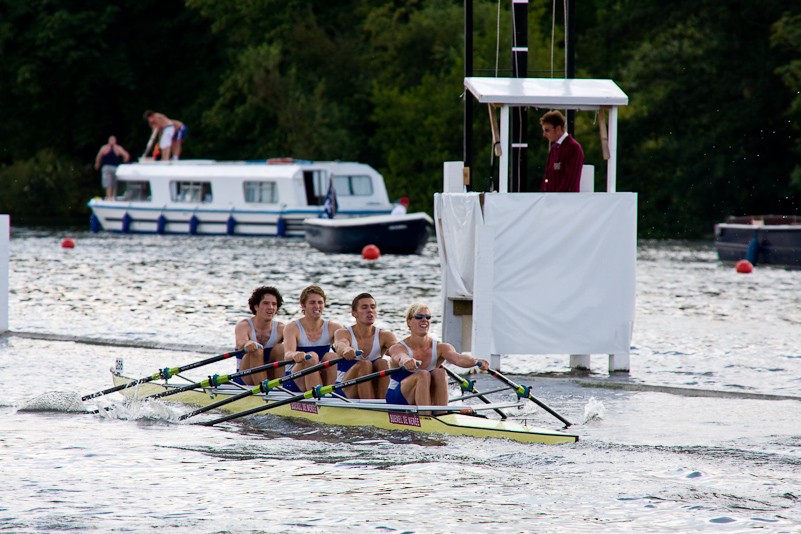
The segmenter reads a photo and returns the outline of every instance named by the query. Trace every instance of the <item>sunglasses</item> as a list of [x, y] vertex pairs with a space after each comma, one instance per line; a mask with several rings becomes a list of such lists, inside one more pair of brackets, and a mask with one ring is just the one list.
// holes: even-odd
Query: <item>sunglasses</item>
[[421, 320], [423, 319], [430, 320], [432, 316], [430, 315], [421, 314], [417, 314], [413, 316], [414, 319]]

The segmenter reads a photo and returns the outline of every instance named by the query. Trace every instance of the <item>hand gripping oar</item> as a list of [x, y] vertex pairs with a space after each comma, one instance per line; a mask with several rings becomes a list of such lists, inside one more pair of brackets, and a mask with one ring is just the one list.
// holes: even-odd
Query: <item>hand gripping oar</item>
[[305, 399], [316, 398], [321, 398], [325, 395], [337, 390], [341, 389], [389, 375], [404, 368], [398, 367], [377, 372], [336, 384], [327, 386], [318, 386], [310, 390], [300, 394], [270, 403], [264, 406], [254, 408], [219, 418], [215, 420], [199, 423], [205, 426], [212, 426], [216, 424], [271, 409]]
[[[490, 400], [476, 390], [473, 381], [463, 378], [453, 371], [444, 365], [440, 366], [446, 371], [448, 375], [458, 383], [462, 391], [466, 391], [474, 394], [486, 404], [493, 404]], [[502, 419], [506, 419], [508, 417], [501, 409], [494, 409], [501, 417]]]
[[[222, 384], [227, 383], [234, 379], [267, 370], [282, 367], [296, 362], [293, 360], [285, 360], [256, 367], [228, 375], [216, 375], [210, 376], [205, 380], [161, 392], [144, 397], [142, 400], [148, 400], [157, 399], [173, 395], [194, 389], [209, 387], [216, 387]], [[308, 354], [306, 359], [311, 358]]]
[[521, 398], [526, 398], [532, 401], [539, 406], [564, 423], [566, 428], [573, 424], [532, 395], [529, 387], [519, 385], [506, 377], [499, 372], [490, 368], [488, 369], [488, 373], [507, 385]]
[[[211, 410], [249, 396], [268, 391], [285, 383], [300, 377], [334, 365], [345, 359], [341, 357], [335, 359], [323, 362], [292, 374], [281, 377], [268, 381], [264, 381], [257, 386], [251, 389], [230, 397], [200, 408], [192, 412], [180, 416], [178, 420], [184, 420], [188, 418]], [[358, 356], [363, 351], [357, 351]]]
[[152, 376], [145, 377], [89, 395], [84, 396], [80, 399], [84, 401], [128, 388], [155, 380], [162, 379], [166, 379], [181, 372], [199, 367], [232, 357], [244, 354], [245, 350], [240, 350], [227, 353], [204, 360], [183, 366], [174, 368], [167, 368], [160, 370]]

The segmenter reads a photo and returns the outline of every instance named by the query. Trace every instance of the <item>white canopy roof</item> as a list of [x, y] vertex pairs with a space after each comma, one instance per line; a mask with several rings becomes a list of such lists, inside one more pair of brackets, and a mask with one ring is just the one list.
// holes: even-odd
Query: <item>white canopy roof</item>
[[620, 106], [628, 104], [628, 96], [610, 79], [556, 79], [534, 78], [499, 78], [469, 77], [464, 79], [464, 85], [482, 104], [503, 104], [515, 106], [526, 106], [553, 109], [597, 109], [601, 106]]

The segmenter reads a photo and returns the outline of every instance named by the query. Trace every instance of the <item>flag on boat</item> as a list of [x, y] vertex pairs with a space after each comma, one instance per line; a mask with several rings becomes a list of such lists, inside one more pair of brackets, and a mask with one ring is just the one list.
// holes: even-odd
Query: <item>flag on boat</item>
[[324, 210], [320, 217], [323, 218], [333, 219], [338, 209], [338, 205], [334, 185], [334, 176], [332, 172], [329, 176], [329, 185], [324, 206]]

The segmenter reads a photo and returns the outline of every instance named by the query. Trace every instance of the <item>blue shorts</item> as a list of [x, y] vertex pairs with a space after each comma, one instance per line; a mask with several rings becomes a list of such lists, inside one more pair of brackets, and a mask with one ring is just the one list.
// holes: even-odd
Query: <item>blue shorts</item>
[[188, 130], [185, 124], [183, 124], [178, 128], [176, 129], [174, 134], [172, 138], [173, 141], [181, 141], [185, 139], [187, 135]]
[[[268, 365], [270, 356], [272, 347], [263, 349], [264, 353], [263, 365]], [[237, 377], [233, 379], [230, 382], [241, 385], [246, 385], [241, 377]], [[239, 367], [244, 355], [239, 355], [241, 356], [237, 356], [237, 367]]]
[[404, 396], [401, 391], [401, 384], [399, 383], [397, 388], [393, 389], [388, 389], [385, 398], [387, 404], [391, 404], [408, 406], [409, 403]]
[[300, 389], [295, 382], [295, 380], [291, 380], [281, 384], [280, 386], [288, 391], [299, 394], [304, 392], [300, 390]]

